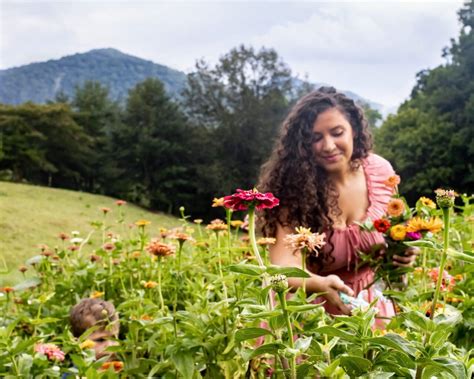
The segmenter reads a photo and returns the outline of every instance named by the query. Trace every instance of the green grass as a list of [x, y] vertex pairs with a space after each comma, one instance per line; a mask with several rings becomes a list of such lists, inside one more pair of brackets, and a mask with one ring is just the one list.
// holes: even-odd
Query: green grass
[[[112, 210], [106, 217], [107, 224], [114, 224], [119, 216], [119, 210], [113, 198], [74, 191], [6, 182], [0, 182], [0, 286], [8, 285], [16, 283], [22, 279], [21, 274], [16, 269], [29, 258], [40, 253], [38, 245], [45, 244], [52, 248], [63, 243], [58, 237], [59, 233], [63, 232], [71, 236], [71, 231], [76, 230], [80, 232], [80, 237], [85, 238], [89, 232], [96, 229], [91, 225], [91, 221], [103, 221], [104, 217], [100, 207], [107, 207]], [[177, 218], [163, 214], [150, 212], [134, 205], [128, 204], [123, 207], [126, 228], [136, 220], [143, 219], [151, 221], [150, 230], [151, 235], [157, 235], [160, 227], [172, 227], [180, 224]], [[101, 238], [100, 233], [95, 233], [92, 239]]]

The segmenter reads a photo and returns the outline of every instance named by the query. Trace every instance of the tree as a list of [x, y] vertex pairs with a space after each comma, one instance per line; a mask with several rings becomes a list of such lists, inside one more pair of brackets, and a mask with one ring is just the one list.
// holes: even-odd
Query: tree
[[83, 189], [90, 192], [108, 192], [107, 187], [112, 175], [111, 170], [113, 157], [112, 156], [111, 136], [112, 132], [121, 121], [122, 116], [120, 107], [117, 103], [110, 100], [108, 88], [95, 81], [85, 81], [82, 86], [77, 86], [72, 101], [72, 106], [75, 112], [73, 117], [77, 123], [82, 126], [87, 134], [92, 139], [92, 144], [88, 158], [88, 167], [84, 178]]
[[188, 145], [188, 129], [184, 116], [180, 111], [177, 105], [170, 100], [166, 94], [162, 83], [156, 79], [147, 79], [130, 90], [126, 106], [124, 122], [112, 135], [117, 171], [115, 190], [124, 197], [142, 205], [169, 212], [176, 211], [181, 201], [192, 185], [188, 176], [190, 161]]
[[0, 130], [2, 137], [2, 154], [0, 154], [0, 170], [11, 170], [13, 174], [12, 179], [16, 181], [26, 180], [38, 184], [69, 188], [80, 189], [81, 180], [86, 170], [91, 140], [86, 135], [81, 127], [75, 123], [69, 106], [62, 104], [38, 105], [28, 103], [17, 106], [0, 106]]
[[459, 38], [451, 41], [451, 47], [444, 50], [444, 56], [448, 59], [447, 63], [431, 70], [424, 70], [417, 74], [417, 82], [411, 94], [411, 98], [400, 107], [397, 115], [389, 118], [376, 133], [376, 147], [378, 152], [390, 159], [403, 178], [402, 190], [409, 192], [410, 197], [415, 197], [419, 192], [426, 193], [440, 186], [451, 186], [461, 192], [471, 192], [474, 184], [473, 156], [474, 152], [474, 35], [473, 27], [474, 19], [474, 1], [468, 1], [458, 13], [462, 26]]
[[183, 95], [183, 102], [188, 115], [197, 127], [207, 129], [210, 136], [209, 146], [206, 150], [207, 157], [202, 157], [203, 167], [196, 168], [202, 180], [203, 195], [209, 199], [218, 194], [228, 193], [238, 187], [250, 188], [255, 185], [260, 166], [269, 155], [278, 129], [294, 97], [291, 73], [288, 67], [280, 59], [274, 50], [262, 48], [257, 52], [251, 47], [241, 46], [233, 49], [221, 58], [215, 67], [211, 68], [205, 61], [196, 62], [196, 71], [188, 75], [188, 86]]

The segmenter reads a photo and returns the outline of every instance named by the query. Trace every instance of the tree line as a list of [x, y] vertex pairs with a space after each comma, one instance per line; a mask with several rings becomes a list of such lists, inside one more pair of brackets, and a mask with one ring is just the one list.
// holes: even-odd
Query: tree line
[[[115, 196], [155, 210], [177, 213], [179, 207], [184, 206], [196, 217], [213, 218], [210, 203], [213, 197], [229, 193], [238, 188], [252, 188], [256, 182], [260, 166], [270, 153], [280, 125], [290, 108], [299, 97], [314, 88], [307, 82], [295, 82], [290, 69], [273, 49], [257, 49], [241, 46], [225, 54], [213, 68], [204, 61], [197, 62], [195, 71], [188, 75], [188, 84], [179, 102], [168, 97], [161, 82], [156, 79], [147, 79], [131, 89], [124, 105], [110, 100], [107, 88], [96, 82], [86, 82], [76, 90], [71, 100], [60, 93], [53, 102], [43, 105], [28, 103], [17, 106], [0, 105], [0, 179], [31, 183]], [[474, 178], [473, 170], [474, 68], [473, 1], [469, 1], [458, 13], [463, 26], [460, 35], [444, 52], [448, 63], [434, 69], [420, 72], [410, 98], [377, 129], [375, 125], [381, 115], [364, 105], [375, 136], [375, 151], [390, 160], [403, 179], [401, 191], [409, 197], [428, 195], [437, 187], [449, 185], [461, 192], [472, 191]]]

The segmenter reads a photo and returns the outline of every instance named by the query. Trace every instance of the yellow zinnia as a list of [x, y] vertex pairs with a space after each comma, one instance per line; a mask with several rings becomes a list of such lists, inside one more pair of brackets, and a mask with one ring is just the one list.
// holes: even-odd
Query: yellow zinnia
[[151, 222], [151, 221], [146, 220], [142, 219], [137, 221], [136, 220], [135, 225], [140, 227], [144, 227], [152, 223]]
[[212, 203], [212, 207], [223, 207], [224, 205], [224, 197], [220, 197], [222, 198], [214, 198]]
[[428, 220], [425, 220], [420, 217], [415, 217], [408, 221], [407, 228], [407, 232], [415, 232], [428, 231], [432, 233], [438, 233], [442, 228], [443, 224], [441, 219], [437, 217], [432, 217]]
[[436, 208], [436, 204], [430, 199], [426, 197], [420, 197], [420, 199], [419, 200], [422, 205], [428, 207], [432, 209], [434, 209]]
[[96, 345], [95, 342], [89, 339], [87, 339], [79, 345], [81, 349], [92, 349]]
[[401, 225], [394, 225], [390, 230], [390, 236], [393, 240], [400, 241], [404, 239], [406, 235], [407, 229], [405, 226]]
[[94, 299], [102, 297], [105, 293], [106, 292], [95, 291], [91, 293], [90, 298]]

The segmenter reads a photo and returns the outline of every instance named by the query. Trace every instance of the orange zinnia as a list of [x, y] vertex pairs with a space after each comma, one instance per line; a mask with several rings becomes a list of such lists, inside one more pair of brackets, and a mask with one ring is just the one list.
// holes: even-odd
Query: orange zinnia
[[408, 221], [407, 228], [407, 232], [415, 232], [428, 231], [432, 233], [438, 233], [442, 229], [443, 225], [442, 220], [437, 217], [432, 217], [428, 220], [425, 220], [420, 217], [415, 217]]
[[393, 175], [389, 177], [383, 183], [389, 187], [394, 188], [400, 183], [400, 176], [396, 175]]
[[395, 198], [395, 199], [390, 200], [387, 206], [387, 211], [388, 215], [393, 217], [397, 217], [402, 215], [405, 209], [405, 207], [404, 202], [400, 199]]
[[123, 369], [124, 363], [119, 361], [107, 361], [109, 362], [104, 362], [99, 370], [102, 371], [106, 371], [110, 369], [112, 367], [115, 372], [119, 372]]

